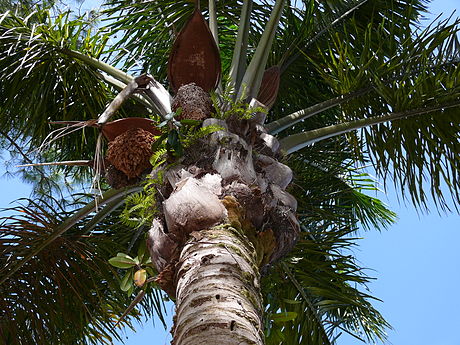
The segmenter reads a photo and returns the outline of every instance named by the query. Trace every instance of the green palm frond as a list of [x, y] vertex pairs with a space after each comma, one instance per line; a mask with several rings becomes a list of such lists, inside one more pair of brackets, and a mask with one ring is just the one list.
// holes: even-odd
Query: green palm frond
[[[50, 231], [48, 235], [44, 235], [40, 237], [38, 242], [34, 243], [34, 246], [31, 246], [27, 252], [17, 256], [17, 258], [11, 261], [1, 269], [2, 276], [0, 279], [0, 285], [9, 279], [11, 275], [15, 274], [17, 272], [28, 262], [45, 249], [70, 229], [71, 229], [83, 219], [98, 209], [98, 206], [102, 206], [104, 204], [122, 200], [125, 196], [139, 189], [138, 187], [133, 187], [125, 190], [122, 190], [111, 189], [107, 191], [100, 197], [84, 203], [80, 208], [76, 208], [78, 201], [74, 202], [74, 212], [69, 213], [67, 217], [62, 218], [62, 221], [58, 222], [52, 226], [50, 226]], [[40, 203], [37, 207], [42, 204], [50, 208], [50, 207], [45, 199], [41, 199]], [[99, 215], [97, 212], [94, 218], [98, 219]], [[89, 223], [93, 223], [92, 217]], [[60, 206], [62, 210], [64, 210], [63, 206]], [[72, 200], [72, 196], [68, 198]], [[53, 200], [52, 196], [49, 197]]]
[[[294, 62], [284, 66], [283, 78], [287, 81], [286, 85], [290, 86], [288, 91], [279, 96], [280, 101], [288, 100], [283, 107], [283, 111], [274, 111], [271, 118], [273, 120], [285, 115], [290, 108], [293, 112], [333, 98], [351, 93], [357, 93], [356, 97], [363, 94], [360, 90], [367, 90], [373, 86], [369, 79], [376, 74], [369, 73], [369, 64], [382, 71], [387, 67], [384, 63], [389, 60], [396, 60], [404, 48], [403, 44], [413, 33], [412, 27], [417, 24], [416, 19], [423, 7], [418, 6], [417, 2], [411, 3], [388, 1], [386, 6], [380, 2], [369, 2], [357, 9], [353, 16], [341, 22], [323, 34], [324, 38], [310, 45], [300, 55], [296, 50]], [[285, 36], [294, 38], [303, 37], [307, 42], [314, 33], [310, 32], [303, 32], [297, 28], [297, 24], [287, 32]], [[286, 40], [281, 36], [279, 41], [281, 45], [275, 52], [281, 61], [286, 60]], [[379, 73], [381, 80], [389, 82], [395, 78], [395, 74], [383, 76]], [[335, 42], [343, 47], [338, 49], [330, 43]], [[310, 93], [302, 95], [301, 89], [308, 89]], [[317, 91], [309, 83], [316, 86], [325, 87]], [[361, 16], [370, 18], [364, 20], [357, 20]], [[285, 109], [287, 104], [296, 106]], [[360, 99], [360, 104], [365, 103], [365, 99]], [[357, 67], [356, 60], [361, 60]], [[280, 88], [280, 92], [288, 88]], [[341, 12], [346, 13], [347, 7]], [[378, 64], [373, 61], [378, 59]], [[425, 47], [420, 43], [421, 48]]]
[[[271, 64], [280, 64], [283, 71], [278, 104], [279, 108], [271, 112], [269, 119], [274, 120], [287, 114], [338, 96], [333, 90], [324, 87], [324, 81], [312, 65], [311, 60], [320, 61], [317, 50], [327, 50], [331, 39], [335, 35], [339, 35], [359, 49], [363, 48], [366, 31], [370, 29], [373, 33], [377, 33], [382, 22], [385, 26], [394, 25], [393, 32], [398, 31], [398, 35], [410, 35], [411, 27], [417, 24], [417, 20], [425, 7], [421, 1], [372, 1], [358, 0], [356, 1], [332, 1], [318, 3], [314, 1], [303, 1], [303, 6], [293, 9], [291, 15], [287, 15], [281, 25], [272, 55]], [[372, 50], [376, 51], [379, 47], [378, 43], [372, 46]], [[378, 54], [387, 56], [391, 53], [382, 51]]]
[[376, 191], [375, 182], [367, 174], [351, 165], [353, 154], [352, 147], [344, 140], [337, 139], [333, 142], [321, 142], [300, 152], [289, 160], [289, 164], [293, 169], [296, 177], [290, 191], [299, 200], [298, 215], [302, 225], [301, 239], [289, 257], [273, 267], [264, 279], [263, 292], [265, 299], [267, 344], [333, 344], [341, 333], [345, 332], [364, 342], [371, 342], [385, 339], [385, 332], [390, 326], [375, 308], [373, 304], [377, 299], [364, 292], [370, 279], [355, 259], [352, 250], [358, 239], [352, 236], [361, 227], [383, 229], [395, 221], [395, 214], [377, 199], [368, 194]]
[[[87, 35], [88, 24], [82, 18], [71, 20], [67, 12], [53, 19], [48, 11], [37, 11], [24, 18], [6, 12], [0, 21], [0, 43], [2, 47], [0, 61], [0, 77], [2, 81], [0, 89], [0, 123], [2, 131], [8, 133], [13, 131], [21, 133], [22, 137], [30, 140], [30, 146], [39, 147], [51, 130], [48, 121], [77, 120], [86, 120], [95, 118], [104, 108], [110, 93], [98, 77], [94, 69], [64, 53], [64, 49], [77, 49], [95, 57], [100, 56], [107, 37]], [[88, 144], [88, 138], [79, 133], [68, 137], [65, 144], [67, 149], [57, 148], [69, 155], [73, 153], [81, 156]], [[71, 160], [74, 158], [68, 157], [62, 160]]]
[[[131, 302], [132, 297], [120, 290], [120, 280], [118, 270], [109, 264], [108, 259], [120, 251], [125, 251], [134, 234], [120, 224], [118, 219], [120, 210], [114, 210], [89, 231], [86, 225], [92, 217], [85, 217], [48, 245], [46, 249], [38, 252], [17, 271], [0, 285], [0, 303], [2, 307], [0, 326], [0, 335], [2, 340], [9, 344], [110, 344], [113, 338], [121, 340], [113, 326]], [[0, 240], [1, 266], [5, 268], [2, 273], [3, 278], [9, 266], [32, 251], [62, 223], [72, 214], [71, 209], [88, 200], [88, 196], [83, 196], [77, 204], [70, 205], [70, 210], [59, 207], [60, 203], [37, 202], [30, 200], [22, 200], [22, 204], [5, 210], [8, 215], [2, 217]], [[139, 322], [142, 314], [150, 317], [157, 313], [163, 323], [164, 308], [160, 290], [149, 288], [146, 296], [135, 312], [131, 314]], [[131, 318], [121, 322], [125, 326], [133, 327]], [[143, 239], [139, 239], [133, 244], [135, 249]]]
[[[386, 339], [385, 332], [389, 325], [371, 303], [375, 298], [363, 292], [370, 279], [356, 263], [350, 250], [356, 239], [351, 237], [349, 228], [313, 229], [304, 233], [293, 253], [274, 268], [274, 272], [265, 278], [263, 287], [267, 316], [267, 344], [333, 344], [338, 335], [342, 332], [348, 333], [364, 342]], [[292, 316], [291, 320], [285, 321], [276, 317], [285, 313]]]
[[[459, 110], [452, 107], [460, 101], [458, 32], [460, 21], [444, 22], [423, 31], [413, 31], [425, 6], [423, 1], [306, 0], [287, 3], [279, 18], [280, 25], [274, 30], [273, 48], [264, 52], [263, 65], [279, 65], [283, 73], [277, 102], [268, 115], [270, 131], [280, 133], [289, 147], [295, 138], [303, 148], [286, 158], [296, 176], [290, 192], [299, 200], [298, 214], [302, 227], [301, 240], [290, 256], [271, 270], [264, 281], [268, 344], [331, 344], [342, 331], [366, 341], [382, 340], [387, 323], [371, 304], [373, 297], [363, 292], [369, 279], [354, 259], [351, 250], [357, 227], [385, 229], [396, 217], [382, 202], [368, 194], [376, 190], [375, 182], [359, 167], [371, 161], [380, 175], [393, 178], [402, 189], [407, 189], [415, 204], [424, 205], [426, 196], [421, 184], [430, 175], [432, 194], [443, 208], [447, 203], [441, 192], [441, 185], [446, 183], [456, 202], [460, 201]], [[54, 142], [46, 152], [32, 153], [50, 133], [49, 121], [83, 120], [96, 119], [117, 91], [131, 81], [131, 76], [101, 61], [113, 60], [116, 65], [134, 73], [149, 72], [165, 85], [168, 54], [176, 35], [195, 8], [191, 1], [135, 1], [107, 0], [105, 14], [110, 16], [107, 27], [95, 33], [90, 21], [64, 13], [53, 17], [46, 9], [29, 14], [6, 13], [0, 16], [0, 132], [11, 139], [1, 143], [24, 148], [19, 154], [24, 159], [70, 160], [92, 158], [97, 133], [87, 129]], [[123, 197], [113, 199], [97, 213], [87, 198], [64, 206], [50, 198], [11, 208], [0, 229], [0, 336], [9, 344], [94, 344], [118, 338], [112, 327], [132, 300], [119, 289], [119, 272], [107, 263], [118, 252], [130, 252], [140, 246], [142, 227], [137, 233], [125, 228], [119, 218]], [[223, 71], [228, 74], [231, 69], [242, 1], [215, 2]], [[249, 62], [254, 55], [275, 2], [254, 2], [247, 31], [240, 34]], [[162, 322], [164, 308], [161, 292], [149, 286], [146, 296], [132, 316], [136, 319], [157, 314]], [[149, 114], [149, 101], [144, 99], [125, 103], [120, 113]], [[382, 123], [376, 121], [384, 114], [403, 114], [396, 122]], [[345, 130], [336, 124], [352, 126], [355, 132], [337, 136]], [[108, 44], [109, 34], [118, 36], [113, 47]], [[202, 0], [201, 8], [207, 17], [207, 1]], [[237, 63], [241, 78], [246, 66]], [[44, 171], [32, 178], [43, 178]], [[131, 327], [130, 318], [123, 323]]]
[[0, 0], [0, 13], [3, 13], [7, 11], [12, 11], [17, 14], [29, 13], [38, 7], [49, 7], [55, 4], [56, 1], [52, 0], [43, 0], [38, 2], [33, 0], [24, 0], [20, 1], [16, 0]]
[[[104, 110], [108, 102], [112, 98], [118, 84], [113, 89], [108, 74], [127, 83], [132, 77], [98, 60], [106, 46], [108, 35], [103, 32], [95, 32], [90, 21], [82, 17], [76, 18], [69, 12], [61, 13], [54, 17], [49, 9], [35, 11], [24, 17], [7, 12], [0, 16], [0, 78], [2, 82], [0, 86], [0, 132], [10, 139], [6, 144], [15, 146], [17, 163], [93, 159], [98, 134], [95, 128], [86, 127], [70, 133], [40, 150], [36, 149], [49, 140], [49, 134], [58, 128], [48, 123], [54, 121], [82, 121], [96, 119]], [[74, 182], [88, 181], [91, 174], [88, 168], [55, 167], [43, 169], [23, 170], [23, 178], [34, 185], [34, 191], [43, 196], [55, 190], [56, 185], [65, 185], [67, 176]], [[131, 99], [123, 105], [120, 115], [145, 116], [151, 113], [150, 104], [141, 98], [139, 102]]]
[[283, 60], [282, 69], [285, 70], [298, 60], [299, 60], [302, 54], [311, 55], [310, 48], [315, 45], [325, 46], [331, 35], [336, 32], [340, 32], [346, 36], [350, 35], [350, 28], [353, 28], [354, 44], [359, 47], [364, 36], [363, 34], [367, 29], [367, 23], [371, 23], [373, 30], [377, 30], [380, 23], [386, 23], [396, 29], [407, 34], [411, 33], [410, 25], [416, 25], [422, 13], [426, 12], [426, 5], [421, 1], [373, 1], [365, 0], [339, 1], [324, 2], [318, 5], [311, 1], [303, 1], [305, 13], [309, 13], [313, 5], [313, 10], [311, 14], [313, 22], [303, 34], [295, 36], [295, 40], [297, 49], [295, 51], [289, 50], [291, 54], [285, 56]]
[[[82, 236], [74, 232], [69, 231], [25, 264], [9, 279], [1, 285], [3, 311], [1, 329], [2, 339], [12, 344], [34, 343], [38, 344], [53, 343], [72, 343], [76, 340], [83, 344], [87, 343], [82, 334], [91, 338], [97, 335], [108, 343], [111, 334], [110, 326], [113, 321], [112, 309], [121, 310], [120, 301], [127, 300], [126, 296], [117, 293], [116, 273], [103, 258], [109, 258], [108, 248], [118, 245], [100, 236]], [[54, 224], [62, 222], [62, 210], [58, 213], [51, 212], [39, 205], [30, 204], [25, 206], [20, 206], [7, 210], [18, 214], [6, 218], [2, 231], [2, 266], [18, 257], [24, 256], [28, 249], [34, 247], [43, 237], [48, 235]]]
[[352, 147], [343, 140], [321, 142], [314, 146], [307, 148], [290, 158], [288, 163], [294, 172], [295, 176], [290, 192], [296, 197], [299, 203], [298, 214], [303, 223], [313, 227], [323, 223], [343, 225], [356, 229], [360, 226], [366, 229], [386, 229], [395, 219], [395, 214], [388, 209], [381, 201], [371, 195], [377, 191], [376, 182], [366, 172], [363, 168], [358, 168], [353, 165], [355, 154]]
[[[354, 130], [362, 128], [360, 136], [353, 134], [349, 135], [350, 140], [357, 143], [365, 141], [377, 171], [382, 176], [391, 176], [400, 187], [410, 195], [414, 204], [424, 206], [427, 199], [422, 187], [425, 177], [431, 175], [431, 194], [441, 207], [448, 207], [439, 188], [444, 182], [453, 194], [454, 205], [458, 203], [459, 180], [458, 175], [458, 161], [454, 158], [458, 150], [456, 141], [451, 139], [458, 136], [459, 128], [458, 104], [460, 99], [459, 68], [460, 54], [457, 34], [460, 21], [456, 20], [451, 24], [444, 22], [423, 31], [414, 38], [410, 37], [399, 43], [382, 32], [378, 37], [369, 32], [366, 41], [375, 43], [380, 40], [383, 50], [385, 45], [393, 46], [393, 55], [390, 59], [373, 53], [367, 43], [362, 50], [352, 49], [349, 42], [339, 35], [331, 43], [329, 50], [317, 49], [321, 57], [317, 70], [328, 84], [339, 94], [357, 93], [357, 98], [342, 104], [337, 116], [338, 126], [331, 125], [330, 130], [336, 129], [334, 136], [343, 133], [343, 125], [362, 121], [363, 125], [355, 126]], [[284, 139], [288, 146], [293, 147], [295, 137], [304, 137], [304, 146], [307, 142], [307, 136], [313, 133], [307, 130], [303, 133]], [[371, 90], [363, 94], [358, 91], [366, 89]], [[328, 133], [323, 139], [332, 136]]]
[[[61, 53], [64, 47], [80, 48], [97, 55], [102, 43], [85, 36], [87, 24], [81, 20], [70, 20], [69, 14], [63, 14], [52, 20], [47, 11], [38, 11], [24, 18], [8, 13], [4, 14], [0, 22], [0, 78], [2, 82], [0, 86], [0, 127], [2, 132], [13, 138], [16, 143], [20, 145], [28, 160], [20, 159], [19, 163], [28, 163], [48, 159], [52, 161], [92, 158], [92, 150], [88, 150], [88, 146], [95, 147], [96, 134], [92, 128], [72, 133], [65, 140], [57, 141], [51, 150], [40, 152], [36, 150], [43, 142], [54, 128], [47, 122], [59, 120], [87, 120], [95, 117], [104, 107], [110, 92], [100, 81], [94, 69]], [[34, 184], [35, 193], [45, 195], [56, 189], [49, 184], [53, 176], [59, 177], [69, 174], [70, 169], [66, 168], [56, 169], [36, 169], [32, 172], [25, 170], [23, 177]], [[80, 168], [72, 172], [72, 181], [88, 179], [89, 173], [87, 169]], [[58, 178], [56, 182], [66, 182]], [[43, 173], [36, 174], [37, 170]]]

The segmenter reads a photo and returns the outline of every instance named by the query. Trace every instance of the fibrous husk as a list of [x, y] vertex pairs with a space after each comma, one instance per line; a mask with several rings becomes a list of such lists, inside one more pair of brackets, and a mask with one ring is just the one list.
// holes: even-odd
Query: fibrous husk
[[196, 8], [191, 18], [180, 32], [172, 47], [168, 63], [168, 78], [173, 89], [177, 93], [179, 88], [183, 85], [193, 82], [208, 92], [212, 91], [217, 87], [221, 73], [221, 64], [219, 50], [206, 22], [198, 8]]
[[181, 86], [173, 100], [172, 109], [175, 113], [180, 108], [183, 110], [177, 118], [179, 120], [185, 119], [202, 120], [211, 117], [212, 109], [212, 102], [208, 93], [194, 83], [192, 83]]
[[232, 181], [238, 179], [247, 183], [250, 184], [256, 179], [256, 174], [253, 167], [252, 146], [248, 145], [244, 139], [233, 133], [225, 131], [218, 131], [211, 134], [209, 142], [211, 146], [216, 147], [215, 155], [212, 164], [212, 168], [221, 175], [222, 178], [226, 181]]
[[174, 265], [170, 264], [171, 265], [167, 265], [165, 269], [160, 272], [155, 279], [155, 281], [171, 298], [175, 298], [175, 290], [174, 281], [175, 269]]
[[297, 209], [297, 201], [294, 196], [280, 188], [278, 185], [274, 184], [270, 184], [270, 190], [273, 196], [273, 198], [272, 202], [283, 206], [288, 207], [295, 212]]
[[154, 141], [154, 135], [151, 133], [140, 128], [132, 128], [117, 137], [109, 143], [109, 147], [107, 153], [107, 160], [116, 168], [124, 173], [130, 179], [138, 177], [147, 169], [151, 166], [149, 160], [152, 154], [151, 146]]
[[245, 210], [245, 218], [251, 222], [255, 228], [261, 228], [264, 220], [265, 206], [266, 202], [259, 188], [255, 186], [250, 187], [246, 184], [234, 180], [231, 184], [226, 185], [224, 193], [231, 196], [235, 197]]

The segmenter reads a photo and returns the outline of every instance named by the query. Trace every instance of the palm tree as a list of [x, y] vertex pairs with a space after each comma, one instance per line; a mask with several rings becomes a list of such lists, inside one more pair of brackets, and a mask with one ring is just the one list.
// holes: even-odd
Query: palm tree
[[[371, 163], [382, 178], [391, 180], [421, 208], [427, 197], [422, 185], [426, 173], [431, 176], [431, 194], [441, 208], [449, 208], [439, 186], [445, 184], [458, 204], [459, 56], [457, 36], [458, 22], [442, 22], [421, 31], [416, 21], [426, 9], [420, 1], [329, 1], [318, 5], [315, 1], [262, 3], [229, 1], [194, 4], [185, 1], [131, 2], [112, 0], [105, 3], [109, 24], [96, 33], [92, 21], [42, 9], [24, 17], [8, 12], [0, 17], [0, 126], [6, 145], [14, 145], [27, 162], [34, 159], [90, 166], [107, 174], [100, 188], [106, 191], [93, 202], [88, 194], [67, 195], [68, 202], [53, 199], [44, 170], [31, 174], [37, 181], [37, 199], [11, 209], [18, 214], [6, 217], [1, 238], [3, 266], [0, 282], [2, 311], [0, 333], [6, 344], [47, 343], [95, 343], [117, 337], [113, 326], [136, 291], [141, 311], [162, 317], [163, 289], [176, 304], [173, 344], [217, 343], [246, 344], [333, 343], [339, 329], [368, 340], [383, 339], [387, 323], [370, 303], [371, 297], [358, 288], [369, 280], [346, 251], [355, 241], [351, 236], [359, 223], [381, 229], [392, 222], [394, 215], [376, 199], [363, 192], [376, 186], [359, 167]], [[69, 176], [76, 182], [88, 180], [88, 170], [60, 166], [54, 173]], [[153, 120], [107, 121], [116, 113], [120, 117], [149, 117]], [[49, 121], [70, 126], [51, 133]], [[102, 148], [102, 134], [110, 141], [107, 149]], [[209, 20], [209, 31], [203, 21], [202, 12]], [[132, 308], [132, 315], [139, 318], [139, 310]], [[109, 46], [110, 35], [118, 38]], [[172, 101], [165, 86], [175, 95]], [[119, 322], [131, 325], [126, 317]]]

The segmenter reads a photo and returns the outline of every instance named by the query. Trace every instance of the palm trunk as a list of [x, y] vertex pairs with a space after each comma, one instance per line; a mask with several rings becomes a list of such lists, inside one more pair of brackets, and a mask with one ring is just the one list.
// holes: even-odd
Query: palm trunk
[[295, 215], [296, 199], [284, 190], [292, 179], [292, 171], [285, 165], [279, 162], [279, 143], [257, 122], [262, 120], [256, 116], [251, 120], [230, 119], [226, 121], [210, 118], [204, 121], [203, 126], [216, 125], [222, 128], [186, 151], [182, 159], [164, 173], [164, 184], [158, 188], [163, 199], [159, 205], [162, 215], [155, 220], [149, 234], [148, 244], [153, 262], [159, 273], [156, 281], [172, 298], [176, 298], [176, 313], [173, 330], [173, 345], [191, 345], [195, 344], [220, 345], [263, 345], [262, 299], [259, 285], [260, 269], [278, 260], [292, 248], [298, 238], [299, 226]]
[[188, 345], [203, 344], [204, 338], [207, 344], [236, 345], [263, 345], [262, 316], [262, 299], [260, 294], [259, 273], [256, 260], [257, 256], [254, 246], [242, 231], [227, 225], [222, 225], [207, 230], [203, 230], [189, 240], [182, 250], [177, 268], [176, 313], [172, 345]]

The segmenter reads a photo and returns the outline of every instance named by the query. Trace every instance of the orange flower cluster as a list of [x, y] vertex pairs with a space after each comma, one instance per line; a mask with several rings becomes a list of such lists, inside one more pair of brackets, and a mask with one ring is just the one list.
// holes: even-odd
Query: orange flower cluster
[[130, 179], [138, 177], [146, 170], [151, 167], [149, 160], [152, 154], [151, 146], [154, 141], [154, 134], [140, 128], [133, 128], [116, 137], [109, 145], [106, 159], [117, 169], [121, 171]]

